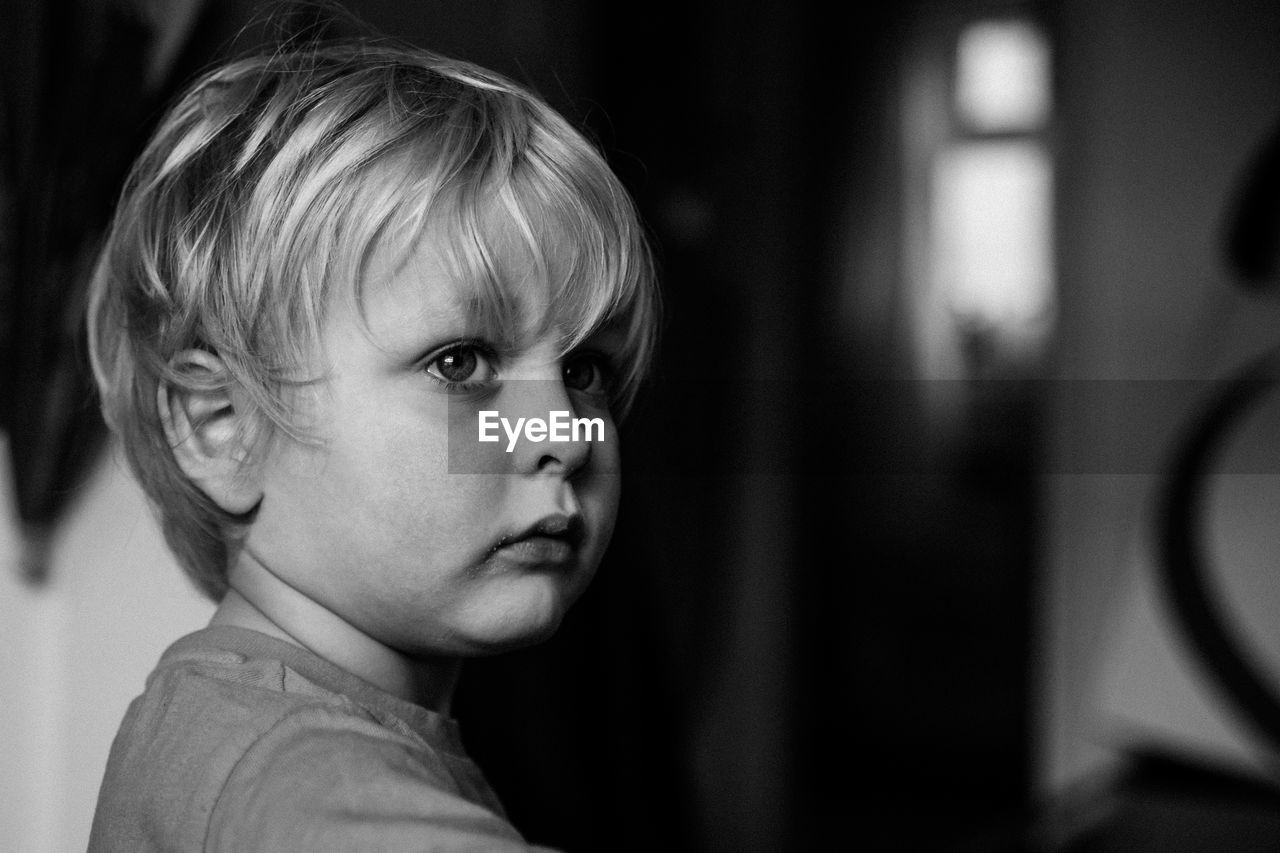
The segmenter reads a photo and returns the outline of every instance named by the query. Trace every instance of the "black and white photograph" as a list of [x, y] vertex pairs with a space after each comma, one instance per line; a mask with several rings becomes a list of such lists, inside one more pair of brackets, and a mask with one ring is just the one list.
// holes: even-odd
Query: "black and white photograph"
[[422, 853], [430, 851], [605, 853], [1270, 853], [1280, 848], [1280, 5], [1271, 0], [794, 0], [15, 0], [0, 14], [0, 850], [16, 853]]

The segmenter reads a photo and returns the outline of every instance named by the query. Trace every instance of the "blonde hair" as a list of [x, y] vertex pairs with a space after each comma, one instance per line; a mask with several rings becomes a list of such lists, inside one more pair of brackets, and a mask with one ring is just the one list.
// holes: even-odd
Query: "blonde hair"
[[[158, 512], [167, 541], [199, 589], [216, 600], [225, 592], [227, 563], [233, 537], [250, 519], [223, 510], [183, 474], [168, 444], [156, 399], [162, 385], [191, 390], [237, 390], [265, 436], [278, 430], [299, 437], [288, 393], [316, 342], [326, 307], [344, 283], [359, 300], [364, 267], [375, 248], [391, 243], [408, 252], [427, 227], [439, 234], [454, 265], [479, 295], [479, 319], [494, 329], [510, 322], [514, 303], [508, 290], [527, 270], [503, 270], [499, 243], [516, 235], [548, 292], [548, 315], [566, 351], [606, 324], [620, 328], [625, 340], [614, 400], [619, 417], [627, 411], [652, 356], [658, 309], [652, 256], [632, 202], [597, 150], [541, 99], [490, 71], [414, 48], [364, 40], [321, 44], [233, 61], [204, 74], [171, 108], [129, 175], [90, 290], [90, 352], [107, 422], [120, 434], [128, 461]], [[186, 370], [175, 355], [194, 348], [215, 352], [226, 369], [217, 375]]]

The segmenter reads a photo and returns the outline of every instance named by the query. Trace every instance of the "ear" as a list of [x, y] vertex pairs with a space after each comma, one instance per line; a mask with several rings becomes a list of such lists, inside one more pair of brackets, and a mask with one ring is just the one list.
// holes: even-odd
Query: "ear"
[[[254, 509], [261, 500], [263, 491], [255, 462], [250, 461], [251, 449], [245, 445], [248, 434], [245, 408], [230, 388], [212, 391], [181, 389], [162, 382], [157, 391], [159, 411], [169, 445], [180, 468], [203, 492], [228, 513], [242, 515]], [[193, 374], [206, 373], [211, 377], [226, 374], [226, 367], [217, 355], [203, 350], [186, 350], [175, 356], [170, 363], [180, 372]]]

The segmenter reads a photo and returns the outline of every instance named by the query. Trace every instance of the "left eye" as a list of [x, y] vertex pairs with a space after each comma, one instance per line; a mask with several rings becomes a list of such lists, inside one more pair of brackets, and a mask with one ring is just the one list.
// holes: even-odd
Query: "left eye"
[[585, 353], [572, 356], [566, 359], [562, 370], [565, 386], [573, 390], [594, 394], [602, 394], [609, 390], [611, 375], [608, 365], [604, 358], [598, 355]]
[[487, 354], [477, 346], [470, 344], [457, 344], [446, 349], [431, 359], [426, 366], [426, 372], [434, 378], [450, 386], [485, 382], [493, 378], [495, 372]]

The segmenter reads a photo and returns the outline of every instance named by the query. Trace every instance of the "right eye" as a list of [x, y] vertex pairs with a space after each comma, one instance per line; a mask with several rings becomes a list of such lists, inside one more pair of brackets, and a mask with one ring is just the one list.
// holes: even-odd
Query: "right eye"
[[481, 346], [475, 343], [459, 342], [450, 345], [428, 359], [424, 368], [427, 374], [450, 390], [464, 390], [485, 385], [496, 378], [496, 371], [493, 366], [490, 354]]
[[611, 391], [613, 372], [607, 358], [601, 354], [588, 351], [575, 354], [565, 359], [563, 369], [564, 384], [570, 389], [590, 394], [601, 395]]

